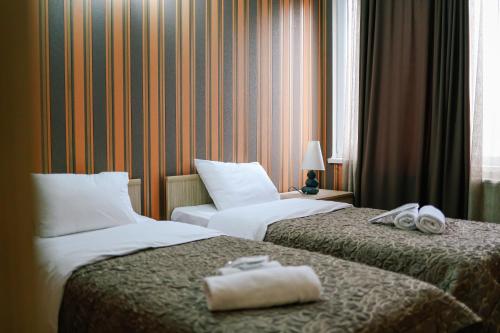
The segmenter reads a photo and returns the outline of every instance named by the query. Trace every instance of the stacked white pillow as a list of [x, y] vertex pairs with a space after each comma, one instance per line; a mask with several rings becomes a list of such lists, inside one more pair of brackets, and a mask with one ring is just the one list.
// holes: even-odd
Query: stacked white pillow
[[36, 174], [32, 176], [37, 197], [39, 216], [39, 222], [38, 236], [43, 237], [51, 237], [118, 226], [136, 222], [128, 191], [128, 174], [124, 172], [105, 172], [98, 174], [89, 175], [79, 174]]
[[214, 161], [195, 159], [195, 166], [209, 194], [218, 210], [221, 210], [250, 205], [262, 203], [281, 199], [278, 191], [264, 169], [258, 162], [246, 163], [229, 163]]

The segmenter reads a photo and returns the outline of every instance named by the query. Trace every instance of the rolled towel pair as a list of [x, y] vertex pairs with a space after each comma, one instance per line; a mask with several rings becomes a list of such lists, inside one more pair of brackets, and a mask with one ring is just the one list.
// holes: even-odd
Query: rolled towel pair
[[399, 216], [403, 220], [400, 225], [403, 227], [409, 224], [407, 220], [407, 214], [401, 214], [409, 211], [418, 213], [419, 203], [409, 203], [398, 207], [390, 211], [385, 212], [370, 219], [369, 218], [369, 222], [374, 223], [379, 222], [392, 223], [396, 224], [395, 219]]
[[440, 210], [435, 207], [431, 205], [428, 205], [420, 208], [418, 218], [416, 222], [416, 227], [421, 231], [427, 233], [440, 234], [444, 232], [446, 226], [446, 222], [444, 214]]
[[368, 221], [372, 223], [379, 222], [393, 223], [397, 228], [407, 230], [413, 230], [417, 229], [423, 232], [428, 233], [439, 234], [444, 232], [446, 225], [444, 214], [438, 209], [430, 204], [419, 209], [419, 205], [416, 203], [409, 203], [374, 217]]
[[234, 310], [239, 309], [262, 308], [285, 304], [310, 302], [319, 300], [321, 293], [321, 283], [318, 277], [310, 266], [289, 266], [287, 267], [279, 267], [260, 269], [254, 269], [238, 273], [219, 276], [208, 277], [204, 279], [204, 290], [206, 295], [208, 308], [212, 311]]

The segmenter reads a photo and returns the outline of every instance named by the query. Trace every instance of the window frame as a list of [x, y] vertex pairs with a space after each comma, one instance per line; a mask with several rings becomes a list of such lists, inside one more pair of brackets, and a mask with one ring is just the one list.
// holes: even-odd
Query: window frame
[[344, 136], [346, 105], [346, 87], [347, 75], [346, 71], [347, 57], [347, 47], [348, 19], [347, 21], [348, 10], [347, 1], [343, 0], [332, 0], [332, 93], [332, 156], [328, 159], [328, 163], [333, 164], [342, 164], [344, 160], [343, 148], [344, 146]]

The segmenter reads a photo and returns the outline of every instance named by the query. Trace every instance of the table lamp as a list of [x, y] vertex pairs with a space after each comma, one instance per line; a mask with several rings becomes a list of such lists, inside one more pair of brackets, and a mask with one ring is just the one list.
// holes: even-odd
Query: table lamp
[[302, 170], [309, 170], [305, 184], [305, 186], [301, 189], [304, 194], [317, 194], [319, 191], [319, 183], [316, 177], [315, 170], [325, 170], [321, 149], [320, 142], [318, 141], [309, 141], [306, 152], [302, 164]]

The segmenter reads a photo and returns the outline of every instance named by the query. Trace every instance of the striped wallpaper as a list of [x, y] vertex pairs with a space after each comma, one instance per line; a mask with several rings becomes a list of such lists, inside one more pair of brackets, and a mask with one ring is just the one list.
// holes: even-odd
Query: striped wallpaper
[[[128, 171], [131, 177], [143, 179], [143, 212], [156, 218], [164, 216], [163, 176], [193, 173], [193, 158], [243, 162], [257, 160], [264, 166], [281, 191], [302, 184], [305, 175], [299, 166], [308, 140], [321, 139], [325, 157], [330, 154], [331, 130], [331, 74], [331, 40], [331, 0], [40, 0], [37, 26], [40, 87], [39, 91], [40, 109], [36, 129], [37, 145], [36, 172], [63, 172], [92, 173], [108, 170]], [[322, 185], [330, 188], [338, 184], [340, 171], [335, 173], [329, 165]]]

